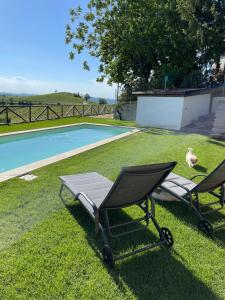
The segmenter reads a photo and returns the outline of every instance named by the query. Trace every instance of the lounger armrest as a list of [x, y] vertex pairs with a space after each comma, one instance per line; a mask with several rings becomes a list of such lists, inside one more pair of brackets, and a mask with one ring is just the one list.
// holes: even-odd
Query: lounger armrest
[[168, 180], [170, 179], [166, 180], [162, 183], [169, 182], [170, 182], [178, 186], [183, 189], [190, 195], [190, 190], [186, 188], [186, 187], [181, 184], [180, 184], [173, 180]]
[[87, 202], [91, 205], [94, 211], [94, 213], [98, 211], [97, 207], [93, 201], [91, 201], [89, 197], [84, 193], [81, 192], [77, 194], [76, 197], [78, 198], [80, 195], [84, 197]]
[[203, 174], [199, 174], [195, 175], [189, 179], [191, 180], [195, 179], [197, 177], [205, 177], [206, 179], [207, 175]]

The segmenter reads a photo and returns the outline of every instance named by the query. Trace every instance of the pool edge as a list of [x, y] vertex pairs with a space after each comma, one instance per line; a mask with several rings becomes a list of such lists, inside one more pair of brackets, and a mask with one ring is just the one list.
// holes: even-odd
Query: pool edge
[[[35, 170], [40, 168], [57, 162], [62, 160], [82, 153], [117, 140], [131, 135], [140, 131], [141, 130], [134, 127], [124, 126], [117, 126], [100, 124], [84, 123], [79, 123], [77, 124], [62, 126], [60, 126], [54, 127], [54, 129], [64, 127], [87, 124], [104, 126], [121, 127], [129, 128], [133, 129], [132, 131], [120, 134], [89, 145], [84, 146], [79, 148], [56, 155], [30, 164], [25, 165], [21, 167], [17, 168], [1, 173], [0, 174], [0, 182], [3, 182], [13, 178], [21, 176]], [[29, 131], [24, 131], [27, 132], [38, 131], [40, 130], [27, 130]], [[52, 129], [52, 126], [51, 128], [46, 128], [41, 130], [43, 130]], [[21, 132], [19, 133], [23, 133], [25, 132]]]
[[0, 134], [0, 137], [8, 136], [13, 135], [21, 134], [25, 133], [29, 133], [41, 131], [55, 129], [71, 127], [75, 126], [84, 125], [91, 125], [102, 126], [113, 127], [128, 128], [133, 129], [137, 129], [137, 127], [129, 126], [117, 125], [113, 125], [98, 123], [84, 122], [80, 122], [82, 123], [79, 123], [63, 125], [48, 127], [33, 129], [30, 130], [16, 131], [5, 133]]

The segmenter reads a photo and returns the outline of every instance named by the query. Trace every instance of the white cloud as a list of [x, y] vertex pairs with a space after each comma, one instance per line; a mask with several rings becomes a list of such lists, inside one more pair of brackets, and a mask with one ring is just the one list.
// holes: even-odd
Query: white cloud
[[79, 92], [82, 94], [88, 93], [94, 97], [115, 98], [115, 86], [110, 86], [105, 83], [99, 83], [94, 80], [90, 80], [86, 82], [78, 83], [68, 82], [46, 81], [29, 79], [22, 76], [16, 76], [8, 77], [0, 76], [0, 92], [17, 93], [42, 94], [55, 92], [53, 91], [57, 90], [59, 92]]

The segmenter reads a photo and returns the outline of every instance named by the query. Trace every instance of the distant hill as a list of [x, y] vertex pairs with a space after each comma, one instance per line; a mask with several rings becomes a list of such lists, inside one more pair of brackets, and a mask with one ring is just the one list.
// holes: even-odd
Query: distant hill
[[[82, 104], [87, 101], [81, 96], [80, 97], [78, 96], [80, 95], [67, 92], [63, 92], [53, 93], [41, 95], [18, 94], [13, 94], [4, 92], [0, 93], [0, 102], [4, 101], [5, 103], [9, 104], [13, 102], [16, 103], [23, 101], [26, 102], [30, 102], [34, 104], [59, 104], [57, 103], [66, 104]], [[98, 104], [99, 102], [99, 98], [95, 97], [91, 97], [89, 102]], [[109, 99], [105, 98], [105, 99], [108, 103], [109, 104], [114, 104], [116, 100], [112, 99]]]
[[23, 101], [27, 102], [31, 102], [35, 104], [55, 104], [59, 103], [64, 104], [82, 104], [85, 100], [85, 99], [74, 94], [65, 92], [58, 92], [60, 93], [55, 93], [40, 95], [25, 96], [15, 95], [0, 95], [0, 101], [4, 101], [8, 103], [12, 102], [10, 101], [16, 102]]
[[73, 104], [84, 104], [82, 103], [86, 100], [84, 98], [76, 96], [75, 94], [64, 92], [58, 92], [60, 93], [55, 93], [42, 95], [30, 96], [26, 97], [26, 100], [30, 101], [33, 103], [41, 102], [42, 103], [50, 103]]

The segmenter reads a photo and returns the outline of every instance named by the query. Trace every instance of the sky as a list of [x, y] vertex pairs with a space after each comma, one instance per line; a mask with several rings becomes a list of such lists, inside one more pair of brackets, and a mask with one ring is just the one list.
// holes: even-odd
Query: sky
[[[93, 97], [115, 98], [115, 86], [111, 87], [104, 83], [97, 83], [95, 79], [99, 76], [97, 70], [98, 64], [97, 58], [89, 57], [87, 53], [77, 57], [72, 62], [68, 59], [68, 55], [70, 48], [64, 43], [65, 31], [65, 26], [69, 21], [69, 9], [80, 4], [84, 6], [89, 0], [0, 0], [0, 92], [41, 94], [50, 93], [56, 91], [79, 92], [82, 94], [88, 93]], [[92, 71], [83, 71], [82, 62], [87, 59]]]

